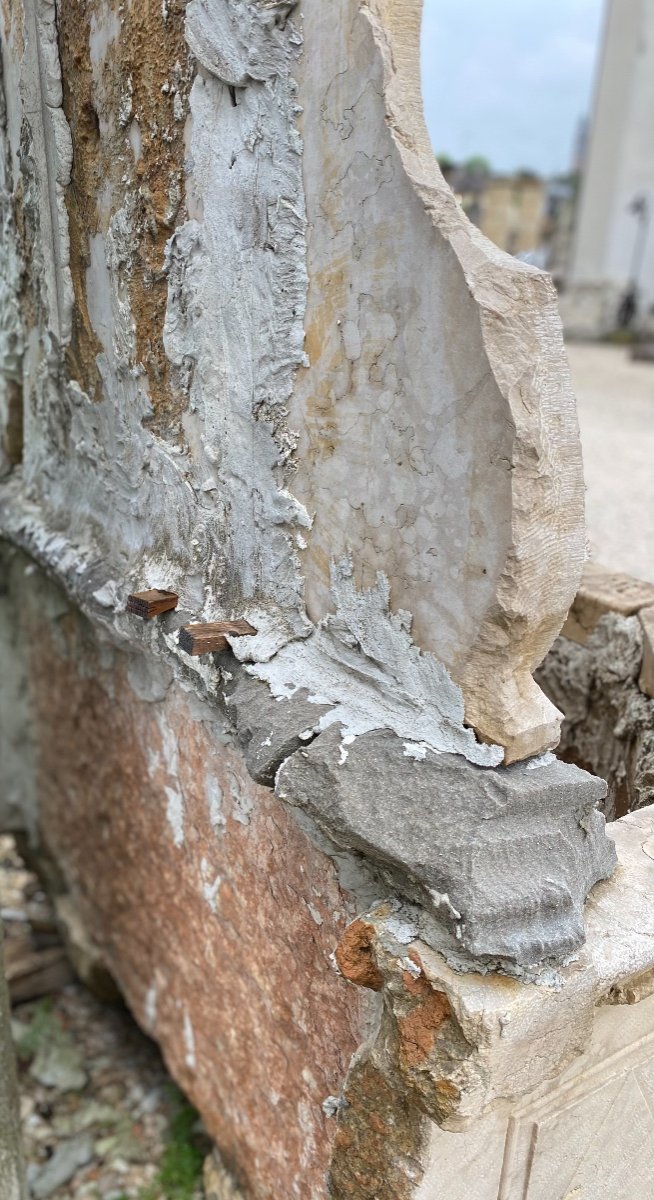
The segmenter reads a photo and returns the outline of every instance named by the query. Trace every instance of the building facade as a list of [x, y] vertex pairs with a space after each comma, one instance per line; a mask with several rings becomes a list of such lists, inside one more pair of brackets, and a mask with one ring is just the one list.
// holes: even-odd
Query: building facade
[[654, 0], [608, 0], [602, 45], [567, 284], [562, 296], [562, 312], [567, 331], [574, 336], [600, 337], [621, 325], [643, 323], [654, 301]]

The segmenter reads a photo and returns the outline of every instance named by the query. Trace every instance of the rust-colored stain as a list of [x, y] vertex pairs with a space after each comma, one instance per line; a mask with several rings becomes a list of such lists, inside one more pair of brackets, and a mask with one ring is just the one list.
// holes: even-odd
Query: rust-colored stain
[[436, 1036], [440, 1028], [451, 1014], [451, 1008], [445, 993], [434, 990], [422, 973], [417, 979], [409, 971], [404, 971], [401, 978], [408, 993], [416, 998], [417, 1003], [406, 1015], [398, 1017], [397, 1023], [400, 1041], [400, 1055], [405, 1065], [411, 1068], [420, 1067], [429, 1057], [433, 1049]]
[[[184, 218], [184, 120], [175, 120], [174, 101], [186, 112], [193, 71], [184, 36], [185, 0], [139, 0], [138, 4], [109, 7], [98, 0], [62, 0], [59, 9], [59, 37], [64, 89], [64, 109], [73, 139], [73, 172], [66, 196], [70, 233], [70, 259], [75, 298], [73, 329], [67, 364], [72, 377], [96, 400], [102, 397], [96, 358], [102, 348], [89, 314], [86, 274], [90, 263], [90, 239], [99, 232], [106, 236], [112, 217], [123, 208], [132, 237], [120, 251], [116, 285], [127, 290], [135, 328], [136, 354], [132, 365], [144, 368], [153, 409], [151, 424], [160, 434], [176, 423], [187, 400], [175, 383], [163, 346], [163, 328], [167, 298], [164, 258], [165, 245], [177, 223]], [[109, 44], [102, 64], [93, 68], [90, 52], [92, 19], [103, 29], [112, 16], [119, 21], [119, 32]], [[130, 129], [141, 144], [137, 161], [130, 137]]]
[[345, 1093], [347, 1105], [340, 1115], [331, 1173], [331, 1195], [334, 1200], [411, 1200], [423, 1176], [422, 1159], [429, 1124], [411, 1096], [404, 1093], [396, 1081], [390, 1082], [370, 1059], [364, 1059], [353, 1067]]
[[68, 372], [95, 401], [102, 399], [100, 378], [95, 358], [103, 348], [93, 329], [87, 303], [86, 272], [90, 262], [90, 238], [98, 232], [99, 220], [96, 206], [105, 173], [111, 178], [110, 164], [106, 162], [100, 140], [100, 125], [89, 52], [92, 13], [99, 7], [93, 0], [62, 0], [58, 14], [59, 47], [62, 73], [64, 113], [68, 121], [73, 143], [73, 159], [71, 180], [66, 192], [70, 247], [70, 267], [75, 298], [72, 317], [72, 334], [66, 357]]
[[378, 991], [382, 990], [383, 978], [375, 962], [373, 952], [373, 943], [374, 927], [369, 923], [358, 917], [344, 932], [335, 952], [336, 961], [342, 975], [356, 985]]
[[[227, 1160], [234, 1165], [250, 1200], [281, 1200], [294, 1182], [296, 1200], [327, 1200], [327, 1177], [338, 1123], [322, 1112], [324, 1098], [342, 1092], [352, 1055], [365, 1036], [364, 993], [350, 987], [334, 970], [329, 957], [352, 912], [352, 899], [340, 890], [332, 862], [312, 845], [281, 801], [251, 780], [238, 753], [215, 737], [211, 724], [194, 719], [183, 692], [171, 688], [164, 702], [140, 701], [127, 682], [127, 657], [116, 651], [111, 663], [96, 645], [90, 625], [72, 610], [50, 629], [47, 599], [36, 590], [38, 576], [21, 576], [21, 643], [28, 646], [39, 749], [40, 832], [133, 1011], [161, 1044], [172, 1073], [192, 1099]], [[179, 790], [184, 840], [178, 845], [168, 817], [167, 789]], [[149, 996], [156, 989], [155, 1026], [148, 1026]], [[190, 1059], [185, 1028], [194, 1032], [194, 1055]], [[316, 926], [310, 908], [321, 912], [322, 924]], [[216, 817], [216, 796], [222, 796], [220, 815]]]

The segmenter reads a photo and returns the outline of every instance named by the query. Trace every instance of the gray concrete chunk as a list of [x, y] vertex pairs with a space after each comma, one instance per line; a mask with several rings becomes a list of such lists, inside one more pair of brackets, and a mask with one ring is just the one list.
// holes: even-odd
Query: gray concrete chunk
[[477, 768], [462, 757], [428, 752], [422, 759], [410, 757], [414, 751], [393, 734], [383, 730], [360, 737], [344, 753], [338, 728], [330, 729], [284, 764], [278, 776], [277, 793], [291, 804], [303, 807], [335, 840], [359, 850], [382, 866], [400, 894], [425, 906], [455, 936], [463, 953], [491, 960], [506, 960], [524, 966], [567, 956], [584, 943], [583, 903], [593, 884], [611, 874], [616, 860], [614, 847], [606, 836], [604, 819], [595, 806], [607, 792], [604, 782], [554, 758], [540, 765], [522, 764], [491, 769]]
[[216, 658], [223, 672], [222, 701], [226, 714], [236, 729], [237, 741], [244, 754], [249, 772], [258, 783], [270, 786], [281, 763], [304, 745], [309, 744], [316, 735], [316, 727], [322, 715], [328, 712], [331, 706], [311, 703], [307, 689], [301, 689], [289, 698], [274, 699], [266, 683], [253, 677], [231, 654], [226, 653]]

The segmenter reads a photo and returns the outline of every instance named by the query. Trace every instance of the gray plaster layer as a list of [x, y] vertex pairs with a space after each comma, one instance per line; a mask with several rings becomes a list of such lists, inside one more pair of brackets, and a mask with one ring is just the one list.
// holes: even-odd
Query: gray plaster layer
[[226, 713], [235, 728], [237, 741], [243, 752], [249, 772], [258, 783], [272, 786], [277, 771], [282, 762], [316, 736], [316, 726], [320, 719], [330, 711], [330, 706], [312, 704], [307, 689], [300, 689], [291, 696], [273, 699], [266, 684], [252, 676], [228, 653], [217, 658], [222, 671], [221, 694]]
[[[22, 269], [18, 248], [12, 200], [12, 170], [7, 133], [7, 110], [5, 98], [5, 88], [10, 81], [5, 79], [5, 66], [0, 54], [0, 478], [10, 470], [15, 458], [12, 445], [12, 424], [22, 418], [22, 362], [24, 339], [19, 303]], [[19, 411], [12, 411], [16, 405]]]
[[[267, 662], [251, 666], [251, 672], [267, 682], [275, 697], [291, 696], [304, 687], [315, 704], [330, 703], [330, 709], [314, 721], [316, 731], [338, 722], [343, 727], [344, 756], [353, 740], [365, 732], [387, 728], [419, 747], [461, 754], [470, 761], [485, 766], [498, 765], [504, 756], [501, 746], [479, 744], [472, 730], [465, 728], [464, 696], [443, 665], [431, 654], [421, 652], [410, 637], [411, 614], [390, 612], [388, 582], [381, 573], [373, 587], [359, 591], [354, 584], [352, 563], [348, 559], [332, 567], [332, 594], [336, 612], [320, 621], [308, 638], [290, 642]], [[237, 656], [250, 656], [246, 639], [234, 639], [233, 646]]]
[[595, 806], [607, 791], [602, 781], [555, 759], [532, 769], [521, 764], [492, 771], [480, 769], [458, 756], [427, 753], [422, 760], [408, 758], [404, 742], [387, 731], [360, 736], [343, 762], [339, 730], [331, 729], [286, 762], [277, 776], [277, 793], [291, 803], [301, 805], [335, 837], [385, 866], [400, 892], [423, 905], [452, 932], [462, 950], [473, 956], [530, 965], [547, 958], [560, 959], [577, 950], [584, 940], [583, 905], [591, 886], [610, 874], [616, 862], [614, 848], [606, 837], [604, 819]]
[[643, 657], [643, 633], [639, 618], [610, 613], [601, 618], [583, 646], [563, 636], [557, 640], [536, 676], [540, 685], [564, 714], [560, 751], [568, 761], [576, 762], [607, 780], [608, 795], [603, 808], [609, 821], [654, 802], [654, 700], [643, 694], [638, 683]]
[[25, 199], [25, 206], [35, 224], [32, 231], [34, 247], [42, 257], [42, 291], [46, 306], [48, 329], [58, 344], [65, 344], [70, 337], [73, 291], [69, 262], [69, 243], [68, 220], [65, 202], [65, 189], [70, 181], [73, 151], [70, 133], [63, 111], [63, 91], [57, 39], [56, 10], [55, 0], [24, 0], [25, 49], [20, 76], [20, 89], [23, 114], [26, 118], [21, 133], [21, 164], [32, 194]]
[[214, 487], [214, 517], [222, 526], [228, 570], [224, 585], [227, 603], [261, 601], [287, 614], [297, 632], [303, 628], [302, 590], [293, 532], [310, 526], [310, 516], [284, 486], [295, 441], [287, 426], [286, 411], [297, 367], [304, 361], [304, 312], [307, 282], [304, 198], [301, 171], [301, 142], [296, 127], [296, 90], [292, 75], [302, 44], [298, 31], [286, 19], [289, 3], [255, 4], [242, 0], [192, 0], [187, 9], [186, 36], [200, 68], [191, 93], [187, 199], [190, 218], [175, 232], [168, 250], [169, 295], [163, 343], [171, 363], [192, 366], [185, 431], [203, 480]]

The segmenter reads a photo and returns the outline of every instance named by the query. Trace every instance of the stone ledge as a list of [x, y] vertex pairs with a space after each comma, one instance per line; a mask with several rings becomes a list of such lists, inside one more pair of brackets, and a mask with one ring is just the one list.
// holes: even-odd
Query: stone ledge
[[[404, 744], [394, 733], [381, 731], [360, 737], [346, 748], [336, 727], [321, 734], [307, 752], [300, 747], [317, 735], [320, 718], [330, 707], [309, 703], [300, 693], [280, 702], [230, 654], [190, 672], [167, 630], [167, 617], [153, 629], [133, 629], [128, 619], [97, 600], [96, 566], [90, 563], [69, 588], [69, 594], [118, 644], [139, 647], [165, 660], [177, 675], [210, 701], [222, 701], [253, 778], [270, 786], [281, 763], [280, 795], [294, 806], [301, 807], [334, 842], [365, 855], [374, 875], [384, 870], [389, 891], [424, 906], [432, 918], [438, 944], [444, 939], [466, 970], [480, 957], [502, 969], [531, 966], [547, 959], [560, 960], [583, 944], [582, 903], [593, 884], [611, 872], [614, 858], [595, 804], [606, 793], [603, 782], [556, 760], [544, 766], [521, 764], [497, 768], [476, 768], [459, 756], [426, 752], [423, 762], [413, 757], [421, 748]], [[33, 554], [50, 574], [61, 574], [68, 543], [62, 538], [51, 538], [31, 514], [18, 528], [7, 521], [6, 534]], [[480, 828], [489, 831], [489, 840], [480, 839]], [[314, 789], [322, 776], [321, 793]]]
[[414, 749], [386, 730], [367, 734], [346, 748], [336, 727], [285, 761], [277, 776], [277, 793], [281, 798], [308, 811], [320, 827], [342, 844], [360, 851], [383, 869], [396, 892], [419, 904], [448, 932], [456, 954], [497, 964], [527, 967], [547, 959], [560, 960], [583, 944], [583, 904], [591, 887], [612, 872], [616, 857], [595, 804], [607, 793], [605, 783], [555, 758], [541, 765], [517, 764], [507, 768], [484, 769], [473, 766], [460, 757], [424, 751], [422, 761], [412, 757]]
[[584, 645], [602, 617], [611, 612], [627, 617], [639, 613], [641, 609], [654, 605], [654, 585], [608, 569], [595, 562], [586, 563], [581, 584], [560, 635]]

